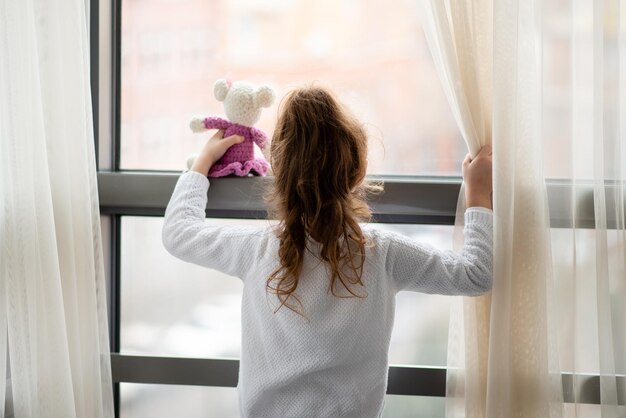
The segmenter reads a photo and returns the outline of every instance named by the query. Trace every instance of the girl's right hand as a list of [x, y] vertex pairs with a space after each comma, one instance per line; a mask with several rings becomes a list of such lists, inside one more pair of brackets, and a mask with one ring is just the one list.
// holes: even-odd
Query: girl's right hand
[[469, 153], [464, 160], [462, 170], [465, 183], [465, 195], [467, 207], [484, 207], [492, 210], [492, 149], [490, 145], [485, 145], [472, 160]]
[[231, 146], [243, 142], [245, 138], [242, 136], [234, 135], [224, 138], [224, 130], [218, 130], [205, 144], [202, 150], [189, 170], [198, 172], [206, 176], [211, 168], [225, 153]]

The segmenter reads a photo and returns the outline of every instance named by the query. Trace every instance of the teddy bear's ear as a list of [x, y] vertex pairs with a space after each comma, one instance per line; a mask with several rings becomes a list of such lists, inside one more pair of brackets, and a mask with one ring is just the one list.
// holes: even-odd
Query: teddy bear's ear
[[261, 86], [256, 90], [255, 99], [255, 104], [259, 107], [267, 107], [271, 106], [275, 99], [275, 92], [271, 87], [267, 86]]
[[230, 88], [230, 85], [226, 79], [219, 79], [215, 82], [214, 87], [214, 92], [215, 98], [219, 101], [224, 101], [228, 92]]

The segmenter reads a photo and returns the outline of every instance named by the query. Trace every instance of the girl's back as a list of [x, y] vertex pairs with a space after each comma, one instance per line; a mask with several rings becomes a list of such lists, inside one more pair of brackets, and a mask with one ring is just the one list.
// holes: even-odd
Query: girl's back
[[204, 222], [208, 183], [206, 176], [211, 162], [219, 158], [208, 144], [196, 165], [180, 178], [166, 212], [162, 239], [169, 252], [184, 260], [217, 269], [242, 279], [244, 284], [242, 311], [242, 348], [239, 385], [241, 415], [245, 417], [376, 417], [380, 415], [387, 383], [387, 356], [395, 309], [395, 295], [400, 289], [431, 293], [475, 295], [490, 290], [492, 269], [491, 212], [483, 208], [470, 208], [466, 213], [466, 242], [462, 253], [442, 252], [394, 234], [362, 226], [357, 222], [368, 219], [369, 211], [363, 199], [367, 149], [366, 138], [361, 126], [322, 88], [296, 90], [286, 101], [272, 141], [272, 164], [275, 174], [275, 185], [270, 201], [281, 224], [276, 228], [220, 227]]

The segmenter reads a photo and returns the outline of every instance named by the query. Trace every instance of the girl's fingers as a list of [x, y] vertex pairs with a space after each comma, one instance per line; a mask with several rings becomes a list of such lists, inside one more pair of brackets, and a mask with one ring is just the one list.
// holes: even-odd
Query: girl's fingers
[[224, 139], [224, 143], [225, 141], [228, 147], [229, 147], [235, 144], [241, 143], [245, 139], [243, 136], [237, 135], [233, 135]]
[[466, 166], [470, 164], [472, 160], [470, 154], [468, 153], [465, 158], [463, 162], [463, 166]]

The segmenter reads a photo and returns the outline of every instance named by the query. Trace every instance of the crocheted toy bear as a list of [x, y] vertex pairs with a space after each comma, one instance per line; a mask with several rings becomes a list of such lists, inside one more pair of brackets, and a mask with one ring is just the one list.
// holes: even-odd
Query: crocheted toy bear
[[[275, 99], [275, 91], [270, 87], [265, 85], [257, 87], [250, 83], [243, 81], [232, 82], [225, 79], [218, 79], [214, 85], [214, 95], [217, 100], [224, 102], [224, 108], [227, 119], [211, 116], [202, 119], [194, 118], [189, 125], [193, 132], [201, 132], [211, 129], [224, 129], [224, 138], [233, 135], [240, 135], [245, 138], [244, 142], [231, 146], [219, 161], [211, 168], [208, 174], [209, 177], [221, 177], [233, 174], [237, 176], [246, 176], [252, 172], [264, 177], [268, 173], [269, 165], [263, 157], [254, 157], [254, 146], [255, 142], [262, 150], [266, 147], [267, 136], [262, 130], [252, 127], [260, 118], [262, 108], [271, 106]], [[191, 158], [187, 164], [191, 163]]]

